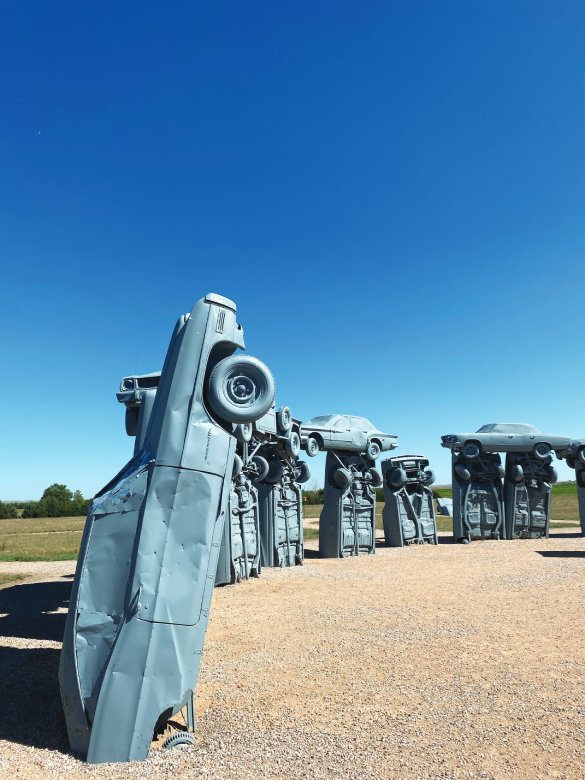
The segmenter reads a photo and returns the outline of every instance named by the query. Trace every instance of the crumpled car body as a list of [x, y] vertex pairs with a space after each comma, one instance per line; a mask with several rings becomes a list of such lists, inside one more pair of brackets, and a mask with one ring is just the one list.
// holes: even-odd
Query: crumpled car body
[[192, 700], [205, 636], [237, 441], [231, 432], [234, 420], [257, 419], [270, 407], [274, 394], [258, 360], [249, 376], [246, 367], [256, 359], [232, 354], [244, 346], [243, 331], [237, 323], [235, 303], [212, 293], [196, 303], [191, 313], [180, 318], [172, 336], [141, 445], [132, 460], [96, 496], [89, 509], [72, 590], [59, 671], [61, 693], [71, 748], [92, 763], [145, 759], [154, 731]]

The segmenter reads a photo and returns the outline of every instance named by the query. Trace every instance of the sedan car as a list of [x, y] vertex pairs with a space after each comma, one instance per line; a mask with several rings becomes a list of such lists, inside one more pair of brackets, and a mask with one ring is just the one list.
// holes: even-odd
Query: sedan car
[[558, 451], [566, 450], [571, 441], [568, 437], [545, 434], [532, 425], [515, 423], [491, 423], [483, 426], [473, 433], [451, 434], [442, 436], [442, 446], [461, 454], [469, 460], [478, 457], [481, 452], [530, 452], [536, 457], [543, 460], [549, 457], [553, 450]]
[[340, 414], [335, 414], [315, 417], [301, 424], [301, 441], [308, 454], [314, 454], [318, 450], [341, 450], [362, 452], [374, 461], [382, 451], [388, 451], [398, 447], [396, 435], [380, 432], [367, 418]]

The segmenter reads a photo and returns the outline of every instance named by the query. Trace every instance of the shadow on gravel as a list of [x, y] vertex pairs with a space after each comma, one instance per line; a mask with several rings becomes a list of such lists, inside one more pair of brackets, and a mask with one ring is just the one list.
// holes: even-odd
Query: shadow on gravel
[[[36, 747], [69, 752], [57, 678], [60, 650], [52, 648], [37, 648], [0, 647], [0, 739]], [[11, 586], [0, 590], [0, 637], [36, 640], [62, 641], [66, 618], [66, 614], [51, 614], [60, 608], [67, 607], [71, 588], [71, 581], [29, 583]]]
[[0, 636], [62, 641], [65, 626], [66, 614], [51, 614], [60, 608], [67, 608], [71, 589], [71, 582], [53, 581], [20, 584], [0, 589]]
[[561, 533], [549, 532], [549, 538], [557, 538], [561, 539], [576, 538], [582, 538], [583, 536], [582, 532]]
[[313, 559], [320, 558], [320, 556], [318, 550], [306, 549], [305, 547], [304, 552], [304, 558], [309, 559]]
[[537, 553], [543, 557], [548, 558], [578, 558], [585, 559], [585, 551], [537, 551]]
[[27, 649], [0, 647], [0, 703], [0, 739], [25, 745], [68, 753], [69, 749], [57, 678], [60, 651], [56, 649], [37, 648]]

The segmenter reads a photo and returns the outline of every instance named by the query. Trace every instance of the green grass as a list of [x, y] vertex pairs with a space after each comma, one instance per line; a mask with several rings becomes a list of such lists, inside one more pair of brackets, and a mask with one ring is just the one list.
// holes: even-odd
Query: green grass
[[80, 517], [70, 518], [51, 518], [4, 520], [0, 520], [0, 561], [42, 561], [75, 560], [78, 554], [85, 518]]

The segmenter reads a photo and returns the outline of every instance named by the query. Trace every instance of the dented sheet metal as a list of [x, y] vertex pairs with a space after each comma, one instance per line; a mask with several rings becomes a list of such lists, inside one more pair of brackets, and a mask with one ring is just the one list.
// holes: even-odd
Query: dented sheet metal
[[137, 435], [136, 456], [94, 499], [88, 514], [74, 580], [59, 670], [60, 686], [71, 748], [92, 763], [145, 759], [155, 730], [183, 707], [191, 704], [199, 669], [221, 539], [225, 523], [236, 444], [232, 431], [234, 422], [260, 418], [272, 405], [275, 384], [268, 369], [256, 359], [234, 354], [237, 348], [244, 348], [242, 328], [236, 323], [234, 303], [213, 293], [195, 304], [191, 314], [180, 318], [172, 337], [162, 372], [140, 396], [141, 403], [130, 402], [133, 412], [129, 433]]

